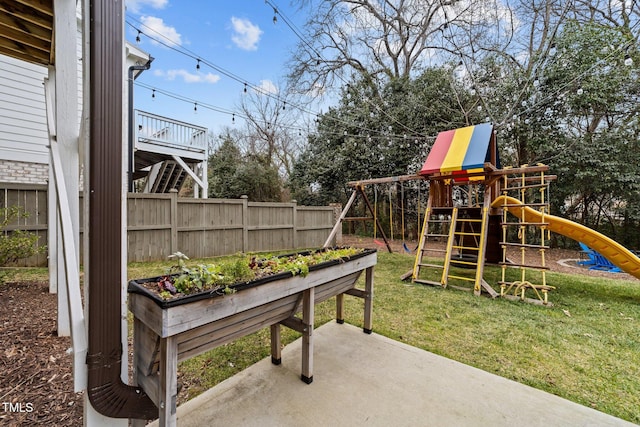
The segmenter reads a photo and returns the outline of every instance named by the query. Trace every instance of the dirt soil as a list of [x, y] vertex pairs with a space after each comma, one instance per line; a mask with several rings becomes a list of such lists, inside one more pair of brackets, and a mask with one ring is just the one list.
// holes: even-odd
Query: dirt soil
[[[72, 385], [72, 358], [67, 352], [71, 345], [69, 337], [58, 337], [56, 329], [56, 295], [49, 294], [47, 282], [30, 282], [26, 283], [8, 283], [0, 286], [0, 298], [4, 302], [0, 307], [0, 319], [2, 326], [0, 333], [0, 426], [82, 426], [83, 393], [74, 393]], [[627, 274], [593, 271], [576, 265], [574, 260], [580, 259], [580, 252], [553, 248], [546, 253], [547, 264], [552, 271], [631, 280], [639, 280]], [[380, 251], [386, 251], [386, 247], [376, 244], [373, 239], [350, 236], [343, 236], [343, 244], [361, 247], [376, 248]], [[391, 245], [394, 252], [415, 256], [404, 252], [402, 241], [392, 241]], [[417, 246], [416, 242], [405, 242], [408, 248], [413, 249]], [[519, 256], [515, 252], [512, 257]], [[180, 394], [184, 396], [184, 388]]]

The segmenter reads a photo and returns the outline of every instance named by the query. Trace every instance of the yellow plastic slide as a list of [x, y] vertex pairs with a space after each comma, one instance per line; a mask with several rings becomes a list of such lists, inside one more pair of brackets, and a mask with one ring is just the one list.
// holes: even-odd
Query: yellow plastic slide
[[505, 196], [499, 196], [492, 204], [492, 208], [497, 208], [504, 207], [512, 214], [526, 222], [543, 222], [547, 224], [547, 228], [552, 231], [563, 235], [572, 239], [583, 243], [601, 254], [611, 262], [622, 270], [640, 279], [640, 259], [627, 249], [615, 241], [596, 231], [582, 225], [566, 219], [547, 214], [542, 219], [542, 213], [530, 207], [522, 206], [521, 202], [513, 197]]

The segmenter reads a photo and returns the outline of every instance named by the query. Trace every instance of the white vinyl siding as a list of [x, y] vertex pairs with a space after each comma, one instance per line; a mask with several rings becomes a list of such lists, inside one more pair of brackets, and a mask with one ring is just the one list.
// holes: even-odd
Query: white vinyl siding
[[48, 73], [47, 68], [8, 57], [0, 54], [0, 159], [14, 161], [40, 163], [48, 163], [48, 143], [46, 113], [43, 82]]

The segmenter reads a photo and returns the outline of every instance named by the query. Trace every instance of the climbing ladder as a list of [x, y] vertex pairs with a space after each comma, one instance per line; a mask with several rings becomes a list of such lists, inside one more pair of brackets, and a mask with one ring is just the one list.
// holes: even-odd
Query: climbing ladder
[[[441, 281], [428, 280], [420, 277], [420, 273], [423, 268], [427, 268], [442, 272], [446, 267], [447, 252], [446, 245], [442, 245], [443, 240], [448, 242], [450, 235], [450, 231], [452, 227], [454, 208], [445, 207], [435, 208], [428, 206], [425, 212], [423, 224], [412, 275], [412, 282], [417, 283], [439, 286], [446, 286], [446, 276], [441, 274]], [[431, 262], [426, 262], [425, 257], [442, 257], [443, 255], [445, 260], [444, 264], [438, 264]]]
[[[466, 287], [449, 284], [450, 279], [473, 283], [473, 291], [478, 296], [484, 288], [493, 298], [498, 295], [483, 279], [489, 209], [485, 207], [467, 207], [461, 208], [427, 208], [423, 229], [416, 257], [412, 278], [412, 282], [446, 287], [450, 286], [457, 289], [470, 290]], [[424, 268], [441, 269], [441, 277], [440, 282], [422, 279], [420, 275], [421, 269]], [[444, 253], [443, 265], [424, 262], [425, 254], [434, 253]], [[429, 247], [430, 243], [447, 236], [447, 244], [443, 250], [439, 244], [435, 248]], [[455, 267], [460, 267], [453, 272], [451, 268], [453, 263]], [[471, 274], [464, 274], [465, 271], [474, 272]], [[446, 235], [443, 229], [448, 229]]]
[[[501, 245], [503, 250], [501, 265], [500, 296], [510, 299], [515, 299], [545, 305], [552, 305], [548, 300], [548, 291], [556, 288], [546, 284], [546, 271], [550, 268], [546, 267], [545, 251], [550, 248], [547, 244], [549, 232], [544, 218], [549, 209], [547, 193], [548, 193], [549, 182], [542, 171], [539, 176], [529, 177], [522, 173], [520, 177], [512, 178], [504, 176], [501, 190], [503, 195], [515, 194], [520, 203], [516, 205], [503, 204], [503, 218], [501, 223], [503, 234]], [[528, 207], [537, 209], [542, 213], [540, 222], [527, 222], [521, 217], [517, 217], [515, 221], [510, 221], [507, 215], [508, 208], [523, 208]], [[540, 262], [537, 266], [527, 261], [527, 251], [537, 250], [540, 254]], [[512, 261], [507, 259], [507, 247], [516, 247], [520, 252], [520, 259]], [[520, 273], [519, 280], [507, 280], [506, 275], [508, 267], [518, 268]], [[510, 227], [517, 228], [518, 242], [508, 242], [508, 231]], [[530, 226], [539, 229], [539, 238], [535, 241], [528, 239]], [[536, 297], [531, 299], [526, 296], [529, 289]], [[532, 278], [532, 273], [538, 271], [537, 280]]]

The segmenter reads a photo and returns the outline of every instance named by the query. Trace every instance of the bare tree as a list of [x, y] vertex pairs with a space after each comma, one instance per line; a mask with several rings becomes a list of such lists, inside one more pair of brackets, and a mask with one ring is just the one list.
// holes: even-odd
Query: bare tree
[[266, 161], [268, 166], [273, 166], [277, 168], [283, 178], [288, 178], [295, 159], [304, 147], [305, 140], [298, 123], [301, 111], [298, 105], [288, 101], [287, 95], [274, 87], [251, 90], [244, 94], [240, 104], [240, 110], [245, 120], [245, 126], [239, 139], [243, 150], [247, 154], [261, 157]]
[[325, 0], [317, 2], [309, 2], [314, 8], [305, 28], [304, 39], [300, 41], [291, 62], [290, 82], [302, 92], [317, 93], [331, 88], [335, 82], [353, 74], [367, 81], [408, 77], [431, 61], [434, 51], [447, 48], [443, 40], [444, 30], [457, 25], [465, 25], [465, 17], [477, 2], [452, 0]]

